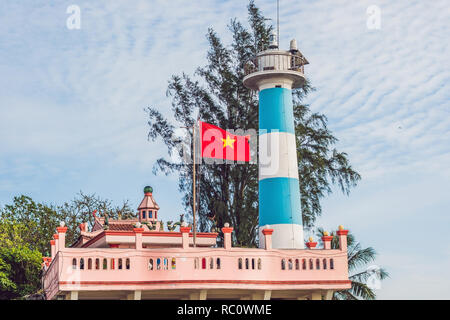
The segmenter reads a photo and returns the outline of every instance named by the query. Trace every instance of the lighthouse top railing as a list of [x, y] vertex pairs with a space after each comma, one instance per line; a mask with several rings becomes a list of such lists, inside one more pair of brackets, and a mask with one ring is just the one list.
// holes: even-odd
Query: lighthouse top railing
[[246, 63], [244, 70], [245, 76], [257, 72], [267, 71], [274, 70], [286, 70], [299, 72], [303, 74], [304, 72], [304, 65], [309, 64], [305, 57], [298, 51], [295, 52], [278, 50], [267, 50], [260, 53], [255, 57]]

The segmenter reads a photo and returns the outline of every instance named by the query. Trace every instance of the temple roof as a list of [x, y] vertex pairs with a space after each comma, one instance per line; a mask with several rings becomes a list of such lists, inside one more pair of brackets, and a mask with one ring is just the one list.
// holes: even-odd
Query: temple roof
[[118, 231], [133, 231], [134, 227], [134, 223], [112, 223], [110, 224], [109, 225], [109, 229], [107, 230]]
[[[108, 226], [106, 230], [117, 231], [132, 231], [135, 227], [136, 223], [138, 223], [140, 219], [109, 219], [107, 225]], [[104, 216], [96, 219], [96, 220], [101, 226], [102, 231], [103, 229], [106, 224]], [[143, 224], [142, 228], [146, 230], [148, 230], [147, 226]]]

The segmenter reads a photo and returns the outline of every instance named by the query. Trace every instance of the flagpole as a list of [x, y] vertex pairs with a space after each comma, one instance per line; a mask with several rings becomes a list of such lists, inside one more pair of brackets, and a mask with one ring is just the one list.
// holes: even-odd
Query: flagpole
[[197, 120], [197, 124], [199, 128], [198, 127], [199, 142], [200, 154], [199, 158], [200, 160], [198, 164], [198, 173], [199, 177], [196, 177], [198, 181], [198, 193], [199, 193], [197, 197], [198, 202], [196, 207], [199, 218], [200, 216], [200, 212], [201, 204], [200, 206], [201, 186], [201, 173], [202, 155], [201, 151], [202, 145], [202, 141], [200, 137], [201, 137], [202, 131], [200, 120], [200, 118], [198, 115]]
[[195, 124], [194, 122], [193, 129], [193, 246], [195, 249], [196, 245], [196, 147], [195, 128]]

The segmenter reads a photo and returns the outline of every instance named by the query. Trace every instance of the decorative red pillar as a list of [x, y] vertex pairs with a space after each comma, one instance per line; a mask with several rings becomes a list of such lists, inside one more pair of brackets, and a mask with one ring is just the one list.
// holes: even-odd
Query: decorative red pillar
[[137, 250], [141, 250], [143, 248], [142, 245], [142, 240], [143, 242], [142, 235], [143, 231], [144, 233], [144, 228], [134, 228], [133, 230], [135, 234], [135, 247]]
[[182, 234], [182, 245], [183, 249], [188, 249], [189, 247], [189, 235], [191, 228], [187, 226], [180, 226], [180, 231]]
[[262, 232], [264, 236], [265, 245], [265, 249], [267, 250], [271, 250], [272, 248], [272, 234], [274, 230], [272, 229], [263, 229]]
[[327, 250], [331, 249], [331, 241], [333, 240], [333, 236], [330, 236], [328, 232], [326, 230], [322, 239], [324, 247], [324, 248], [322, 249]]
[[50, 240], [51, 250], [51, 258], [53, 259], [55, 257], [56, 253], [55, 240]]
[[231, 234], [233, 230], [233, 228], [228, 226], [230, 225], [227, 223], [225, 223], [225, 225], [222, 229], [222, 231], [224, 235], [224, 249], [226, 249], [228, 250], [232, 248], [232, 245]]
[[64, 226], [64, 223], [61, 223], [61, 226], [56, 228], [56, 229], [58, 233], [58, 248], [59, 250], [63, 250], [65, 247], [65, 235], [67, 231], [68, 228]]
[[340, 250], [345, 251], [347, 251], [347, 236], [349, 231], [344, 229], [344, 228], [341, 224], [337, 233], [337, 234], [339, 238], [339, 242]]
[[53, 238], [55, 241], [55, 256], [58, 253], [59, 249], [59, 236], [58, 234], [54, 234], [53, 237]]

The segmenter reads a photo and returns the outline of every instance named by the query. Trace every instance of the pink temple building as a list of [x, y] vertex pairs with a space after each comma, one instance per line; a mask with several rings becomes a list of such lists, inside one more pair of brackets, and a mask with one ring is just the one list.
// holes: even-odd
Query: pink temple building
[[[322, 238], [323, 248], [317, 248], [317, 243], [310, 238], [305, 249], [301, 217], [299, 179], [292, 105], [292, 89], [300, 88], [305, 81], [304, 66], [309, 63], [298, 49], [296, 41], [291, 41], [289, 50], [279, 50], [276, 35], [272, 34], [268, 49], [260, 53], [245, 66], [244, 84], [247, 88], [259, 91], [259, 124], [261, 132], [259, 138], [259, 157], [264, 159], [259, 164], [259, 248], [232, 247], [232, 226], [225, 224], [221, 230], [223, 234], [223, 247], [217, 247], [218, 232], [196, 232], [195, 245], [193, 230], [184, 223], [179, 225], [179, 230], [165, 231], [159, 221], [159, 207], [153, 197], [151, 186], [144, 189], [145, 196], [138, 209], [138, 220], [108, 220], [95, 216], [95, 222], [89, 231], [85, 224], [80, 225], [80, 237], [73, 245], [67, 246], [65, 239], [67, 228], [61, 225], [51, 241], [51, 257], [44, 259], [43, 285], [47, 299], [247, 299], [310, 299], [314, 300], [331, 299], [334, 291], [348, 289], [352, 286], [348, 276], [347, 245], [347, 231], [341, 226], [336, 234], [339, 238], [339, 249], [331, 249], [332, 236], [326, 235]], [[268, 153], [266, 143], [270, 138], [272, 151]]]
[[80, 224], [80, 238], [69, 247], [64, 238], [68, 227], [60, 226], [51, 241], [51, 257], [44, 258], [43, 288], [47, 299], [222, 299], [331, 299], [334, 290], [350, 289], [347, 264], [347, 231], [339, 228], [339, 249], [331, 249], [331, 236], [323, 236], [323, 248], [317, 248], [317, 243], [311, 240], [306, 243], [307, 249], [272, 249], [272, 229], [263, 229], [265, 248], [247, 248], [233, 247], [231, 239], [233, 228], [225, 225], [221, 230], [224, 237], [224, 247], [215, 246], [218, 233], [196, 232], [196, 245], [194, 248], [192, 229], [184, 224], [174, 231], [163, 231], [157, 219], [159, 207], [153, 197], [152, 189], [147, 187], [144, 197], [138, 209], [138, 220], [109, 220], [95, 216], [95, 224], [88, 231], [86, 224]]

